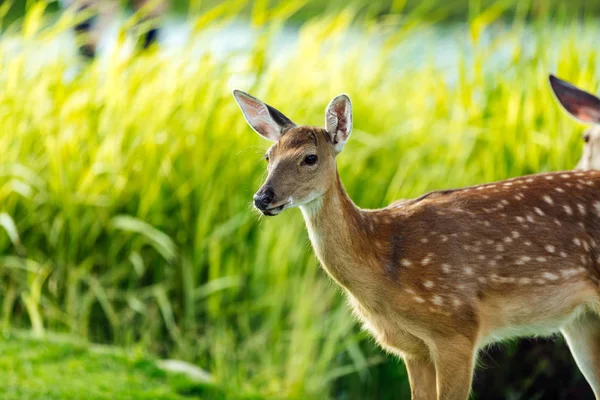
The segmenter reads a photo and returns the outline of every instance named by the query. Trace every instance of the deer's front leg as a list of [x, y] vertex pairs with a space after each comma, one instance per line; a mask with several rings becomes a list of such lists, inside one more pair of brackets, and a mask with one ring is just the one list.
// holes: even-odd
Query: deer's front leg
[[436, 387], [436, 375], [435, 366], [432, 360], [428, 358], [405, 358], [404, 361], [408, 373], [411, 391], [411, 400], [436, 400], [437, 396]]
[[470, 394], [476, 349], [471, 340], [464, 336], [451, 337], [436, 342], [436, 348], [434, 352], [434, 358], [437, 382], [437, 400], [467, 400]]

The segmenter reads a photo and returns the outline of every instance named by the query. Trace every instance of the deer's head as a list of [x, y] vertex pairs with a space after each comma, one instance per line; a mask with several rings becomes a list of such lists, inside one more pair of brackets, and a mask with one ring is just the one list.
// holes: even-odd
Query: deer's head
[[352, 126], [352, 108], [350, 98], [344, 94], [335, 97], [326, 108], [325, 117], [325, 127], [298, 126], [281, 112], [250, 95], [235, 89], [233, 94], [248, 124], [262, 137], [275, 142], [265, 153], [268, 174], [265, 182], [254, 196], [254, 206], [265, 215], [273, 216], [288, 208], [304, 205], [320, 199], [334, 183], [337, 178], [335, 158], [342, 150], [350, 135]]
[[572, 116], [581, 121], [593, 125], [584, 132], [583, 139], [585, 143], [582, 157], [577, 166], [577, 169], [600, 169], [600, 99], [593, 95], [577, 87], [550, 74], [550, 83], [557, 98], [561, 104]]

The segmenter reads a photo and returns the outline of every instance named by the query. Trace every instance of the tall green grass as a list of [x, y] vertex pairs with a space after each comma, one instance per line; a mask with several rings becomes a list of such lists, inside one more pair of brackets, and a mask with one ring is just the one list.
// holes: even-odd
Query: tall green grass
[[[456, 63], [441, 66], [438, 57], [422, 47], [420, 65], [409, 63], [413, 54], [399, 53], [396, 46], [424, 32], [419, 20], [407, 15], [401, 21], [360, 19], [349, 9], [334, 16], [312, 18], [302, 26], [291, 54], [272, 62], [266, 51], [288, 14], [285, 8], [270, 9], [257, 4], [253, 16], [259, 39], [253, 47], [224, 60], [208, 55], [198, 58], [185, 48], [167, 58], [159, 52], [130, 58], [117, 53], [106, 63], [92, 63], [72, 81], [64, 78], [74, 60], [58, 59], [34, 69], [35, 53], [70, 22], [62, 19], [51, 25], [44, 24], [43, 9], [34, 6], [24, 18], [19, 51], [8, 37], [0, 37], [0, 233], [1, 318], [3, 328], [30, 326], [40, 336], [47, 330], [67, 331], [99, 342], [138, 343], [156, 352], [195, 361], [235, 392], [269, 397], [324, 398], [339, 379], [360, 370], [359, 376], [343, 388], [369, 383], [368, 367], [385, 359], [376, 351], [367, 351], [367, 336], [359, 332], [341, 294], [319, 268], [308, 241], [299, 211], [293, 209], [274, 219], [261, 219], [251, 208], [252, 195], [266, 174], [262, 154], [269, 144], [248, 129], [229, 92], [236, 85], [277, 107], [298, 123], [322, 125], [325, 104], [341, 91], [353, 98], [355, 127], [351, 140], [339, 158], [339, 167], [350, 196], [362, 207], [380, 207], [396, 199], [417, 196], [426, 191], [474, 184], [533, 172], [572, 168], [580, 154], [579, 127], [560, 110], [547, 87], [548, 71], [594, 91], [597, 86], [596, 64], [599, 53], [593, 23], [555, 18], [550, 14], [527, 25], [519, 18], [500, 29], [492, 25], [495, 13], [486, 7], [459, 34], [465, 41]], [[223, 9], [193, 21], [199, 32], [234, 16]], [[400, 372], [396, 384], [406, 388], [406, 379]], [[343, 389], [335, 394], [352, 396]]]

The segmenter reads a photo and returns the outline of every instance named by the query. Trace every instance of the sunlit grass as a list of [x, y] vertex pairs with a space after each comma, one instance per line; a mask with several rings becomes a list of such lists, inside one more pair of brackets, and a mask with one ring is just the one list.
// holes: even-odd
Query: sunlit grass
[[21, 332], [11, 332], [10, 336], [4, 336], [0, 342], [0, 366], [4, 374], [4, 382], [0, 391], [0, 396], [6, 400], [31, 400], [35, 399], [54, 400], [73, 400], [77, 399], [104, 400], [118, 399], [123, 400], [177, 400], [215, 398], [232, 398], [210, 382], [194, 382], [181, 374], [169, 373], [159, 368], [155, 361], [140, 351], [126, 352], [120, 349], [107, 346], [93, 346], [84, 341], [61, 335], [55, 335], [42, 339], [37, 339]]
[[[417, 196], [426, 191], [468, 185], [540, 171], [572, 168], [580, 155], [579, 127], [560, 110], [549, 92], [546, 75], [551, 71], [592, 91], [598, 86], [595, 74], [598, 51], [596, 30], [584, 23], [536, 21], [526, 26], [518, 19], [511, 27], [490, 30], [488, 18], [479, 19], [464, 30], [465, 46], [452, 68], [443, 67], [423, 48], [424, 62], [417, 67], [399, 65], [396, 45], [419, 31], [419, 23], [405, 31], [383, 22], [357, 20], [351, 9], [333, 16], [312, 19], [302, 26], [292, 53], [271, 63], [266, 48], [283, 21], [257, 8], [253, 18], [262, 35], [255, 45], [233, 59], [217, 59], [209, 54], [199, 59], [183, 49], [167, 59], [159, 53], [133, 57], [114, 56], [106, 63], [91, 64], [72, 80], [64, 79], [73, 60], [54, 60], [40, 68], [32, 68], [33, 51], [43, 47], [68, 20], [46, 28], [34, 9], [27, 15], [24, 48], [15, 52], [8, 40], [0, 38], [0, 255], [2, 322], [6, 330], [12, 325], [31, 326], [39, 336], [49, 329], [66, 331], [100, 342], [139, 343], [151, 350], [195, 361], [236, 392], [278, 397], [325, 396], [334, 380], [381, 360], [381, 355], [366, 353], [352, 317], [338, 291], [319, 268], [311, 250], [299, 211], [294, 210], [272, 219], [261, 219], [251, 209], [251, 198], [266, 172], [262, 154], [269, 144], [250, 131], [230, 95], [234, 84], [280, 109], [298, 123], [322, 125], [325, 105], [338, 93], [347, 92], [353, 100], [355, 128], [350, 141], [339, 158], [340, 173], [352, 198], [362, 207], [380, 207], [396, 199]], [[201, 31], [232, 15], [220, 12], [195, 24]]]

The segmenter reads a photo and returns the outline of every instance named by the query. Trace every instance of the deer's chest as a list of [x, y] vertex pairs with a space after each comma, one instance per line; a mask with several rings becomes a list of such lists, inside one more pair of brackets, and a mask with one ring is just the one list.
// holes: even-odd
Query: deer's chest
[[384, 307], [375, 309], [364, 305], [355, 297], [351, 293], [347, 292], [349, 302], [355, 315], [360, 321], [364, 329], [368, 331], [382, 348], [401, 357], [408, 355], [414, 356], [422, 354], [427, 351], [424, 342], [406, 329], [411, 324], [393, 311]]

